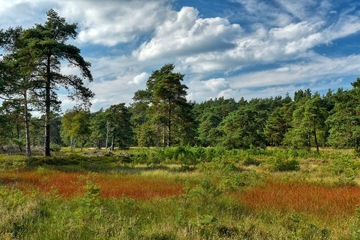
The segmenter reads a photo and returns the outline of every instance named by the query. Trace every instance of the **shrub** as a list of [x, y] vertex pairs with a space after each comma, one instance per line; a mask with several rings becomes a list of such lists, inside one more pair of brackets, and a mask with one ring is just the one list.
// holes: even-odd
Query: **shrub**
[[248, 166], [252, 165], [257, 166], [259, 166], [261, 162], [260, 161], [249, 156], [244, 160], [244, 161], [243, 165]]
[[34, 194], [30, 194], [26, 195], [18, 190], [12, 189], [10, 190], [1, 186], [0, 191], [0, 238], [9, 239], [22, 239], [27, 230], [27, 226], [38, 218], [39, 210], [41, 204], [38, 198]]
[[282, 172], [287, 171], [299, 171], [300, 169], [300, 165], [298, 160], [294, 159], [288, 160], [290, 159], [274, 158], [276, 159], [271, 159], [269, 160], [271, 167], [273, 171], [278, 171]]
[[56, 152], [60, 152], [60, 151], [62, 147], [60, 145], [53, 143], [50, 144], [51, 151]]
[[354, 185], [355, 183], [355, 178], [357, 177], [358, 173], [357, 173], [360, 168], [360, 164], [355, 156], [349, 155], [350, 154], [345, 154], [335, 159], [334, 159], [329, 166], [331, 172], [335, 174], [338, 178], [338, 184], [341, 185]]

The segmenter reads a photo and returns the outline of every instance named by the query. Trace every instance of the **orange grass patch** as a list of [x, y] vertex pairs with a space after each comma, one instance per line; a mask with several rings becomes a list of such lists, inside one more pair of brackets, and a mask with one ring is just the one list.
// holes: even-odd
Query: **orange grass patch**
[[306, 213], [330, 218], [339, 217], [354, 216], [356, 206], [360, 204], [360, 188], [355, 186], [338, 187], [334, 187], [315, 185], [311, 185], [310, 183], [292, 182], [280, 182], [272, 180], [267, 182], [264, 186], [254, 188], [247, 191], [236, 196], [240, 201], [253, 210], [257, 210], [261, 211], [266, 210], [273, 210], [291, 212]]
[[110, 197], [119, 198], [124, 194], [128, 197], [136, 199], [149, 199], [157, 197], [161, 197], [177, 196], [183, 193], [184, 184], [175, 181], [171, 179], [159, 177], [148, 177], [133, 175], [99, 175], [94, 182], [101, 187], [101, 195], [104, 197]]
[[[120, 198], [123, 194], [127, 197], [142, 200], [158, 197], [162, 198], [172, 196], [177, 196], [183, 193], [184, 184], [170, 179], [158, 177], [147, 177], [135, 175], [96, 174], [95, 177], [89, 177], [93, 182], [101, 188], [101, 196], [105, 198], [113, 197], [114, 198]], [[3, 185], [17, 188], [24, 191], [35, 189], [43, 193], [51, 193], [53, 188], [55, 187], [59, 195], [66, 197], [78, 196], [84, 193], [83, 187], [85, 186], [87, 174], [85, 173], [77, 173], [51, 172], [42, 173], [31, 171], [24, 171], [20, 172], [8, 172], [0, 174], [0, 185]]]

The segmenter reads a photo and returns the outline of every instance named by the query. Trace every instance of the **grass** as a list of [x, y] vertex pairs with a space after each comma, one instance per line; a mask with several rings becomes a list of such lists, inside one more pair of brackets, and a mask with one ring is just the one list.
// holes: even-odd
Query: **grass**
[[261, 186], [255, 187], [247, 191], [237, 194], [237, 199], [243, 203], [252, 210], [257, 211], [266, 211], [293, 212], [316, 216], [325, 220], [328, 219], [331, 221], [337, 218], [345, 218], [354, 215], [355, 207], [360, 204], [360, 188], [356, 186], [343, 186], [345, 187], [315, 185], [302, 182], [283, 182], [271, 179]]
[[29, 189], [38, 191], [41, 193], [51, 193], [56, 189], [59, 195], [65, 197], [72, 197], [84, 194], [84, 187], [86, 183], [86, 179], [89, 178], [97, 185], [101, 188], [101, 197], [108, 198], [121, 198], [124, 194], [128, 197], [140, 200], [144, 200], [159, 197], [177, 196], [183, 193], [184, 183], [165, 177], [154, 176], [150, 177], [146, 176], [136, 175], [104, 174], [93, 174], [88, 175], [84, 173], [73, 173], [53, 171], [36, 170], [38, 171], [11, 171], [3, 173], [0, 181], [3, 186], [7, 186], [10, 188], [16, 188], [26, 192]]
[[[63, 150], [57, 155], [51, 158], [36, 157], [29, 159], [19, 156], [0, 156], [0, 238], [5, 239], [360, 239], [360, 192], [358, 171], [360, 167], [357, 157], [348, 152], [325, 150], [323, 154], [317, 155], [311, 152], [280, 149], [260, 150], [252, 149], [248, 151], [215, 149], [194, 149], [185, 147], [177, 149], [168, 149], [157, 156], [156, 149], [132, 149], [126, 152], [118, 151], [108, 156], [99, 156], [102, 152], [91, 150], [73, 154]], [[192, 158], [190, 167], [184, 159], [187, 154]], [[151, 161], [146, 158], [150, 154]], [[193, 157], [201, 157], [201, 161]]]

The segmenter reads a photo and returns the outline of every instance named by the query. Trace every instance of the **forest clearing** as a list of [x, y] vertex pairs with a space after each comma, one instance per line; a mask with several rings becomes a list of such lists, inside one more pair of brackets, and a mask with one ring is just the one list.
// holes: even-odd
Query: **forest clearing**
[[2, 155], [0, 163], [0, 208], [1, 216], [0, 226], [1, 238], [10, 239], [224, 239], [358, 239], [360, 231], [360, 193], [358, 172], [360, 167], [358, 158], [352, 151], [334, 150], [323, 150], [321, 156], [314, 151], [281, 149], [272, 149], [226, 150], [222, 148], [175, 147], [166, 149], [146, 148], [132, 148], [126, 151], [119, 150], [107, 155], [100, 151], [94, 153], [93, 149], [85, 151], [64, 149], [48, 158], [34, 156], [30, 158], [18, 155]]
[[[80, 48], [68, 43], [77, 38], [77, 23], [69, 23], [51, 8], [47, 13], [47, 21], [31, 28], [13, 27], [0, 31], [0, 148], [0, 239], [9, 239], [224, 239], [360, 239], [360, 179], [358, 173], [360, 169], [360, 77], [351, 83], [351, 89], [329, 89], [325, 95], [307, 88], [295, 91], [293, 97], [284, 92], [282, 96], [247, 100], [240, 95], [235, 99], [222, 96], [205, 100], [199, 103], [189, 100], [183, 74], [176, 71], [175, 64], [165, 64], [150, 74], [143, 88], [134, 92], [131, 103], [120, 102], [100, 109], [90, 109], [96, 93], [89, 87], [93, 79], [89, 63], [82, 57]], [[77, 105], [62, 112], [61, 106], [64, 95]], [[64, 62], [78, 71], [77, 76], [63, 70]]]

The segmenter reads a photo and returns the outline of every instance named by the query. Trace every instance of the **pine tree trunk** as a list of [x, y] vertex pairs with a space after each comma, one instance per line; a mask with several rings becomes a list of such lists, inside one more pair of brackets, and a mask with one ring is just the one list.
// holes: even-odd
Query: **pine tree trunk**
[[[16, 127], [17, 129], [17, 138], [20, 140], [20, 128], [19, 124], [18, 122]], [[20, 141], [18, 143], [18, 146], [21, 153], [23, 152], [22, 146]]]
[[168, 147], [171, 147], [171, 143], [172, 145], [171, 140], [172, 140], [171, 137], [171, 102], [169, 102], [168, 113]]
[[317, 138], [316, 129], [314, 126], [314, 140], [316, 148], [316, 152], [319, 153], [319, 146]]
[[106, 141], [105, 146], [107, 152], [108, 149], [108, 141], [110, 128], [110, 124], [108, 120], [107, 122], [106, 127]]
[[50, 123], [51, 105], [51, 88], [50, 84], [51, 78], [50, 74], [51, 74], [50, 70], [51, 62], [51, 58], [52, 57], [48, 56], [47, 63], [47, 73], [45, 87], [45, 127], [44, 146], [44, 155], [47, 156], [51, 156], [50, 147]]
[[162, 140], [162, 144], [163, 146], [161, 147], [165, 148], [166, 144], [165, 137], [165, 128], [163, 125], [162, 129], [163, 131]]
[[27, 97], [27, 93], [25, 90], [24, 97], [24, 115], [25, 125], [26, 143], [26, 154], [29, 158], [32, 155], [31, 150], [30, 132], [29, 127], [29, 123], [28, 106]]

